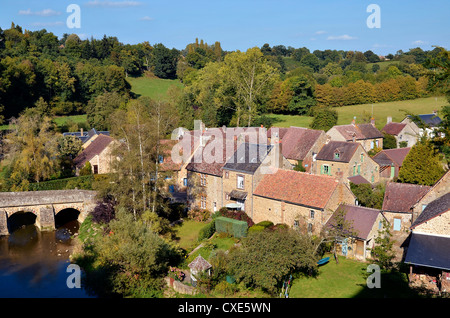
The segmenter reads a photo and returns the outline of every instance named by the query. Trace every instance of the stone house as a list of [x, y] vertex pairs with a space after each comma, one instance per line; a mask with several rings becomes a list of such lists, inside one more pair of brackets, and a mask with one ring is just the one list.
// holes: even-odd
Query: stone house
[[256, 224], [262, 221], [270, 221], [276, 224], [282, 223], [294, 228], [299, 228], [310, 233], [318, 235], [330, 217], [341, 203], [355, 204], [356, 198], [350, 190], [347, 185], [330, 176], [323, 176], [283, 169], [278, 169], [274, 174], [265, 174], [257, 186], [253, 194], [253, 220]]
[[431, 187], [427, 193], [415, 202], [412, 208], [413, 210], [413, 220], [417, 219], [417, 218], [425, 209], [429, 203], [442, 196], [450, 192], [450, 169]]
[[417, 115], [417, 119], [413, 118], [409, 115], [404, 118], [400, 123], [405, 123], [411, 126], [412, 130], [414, 131], [417, 136], [422, 136], [426, 133], [429, 136], [434, 137], [435, 134], [442, 120], [437, 115], [437, 111], [432, 112], [434, 113], [428, 114], [423, 114]]
[[267, 143], [267, 132], [265, 128], [245, 127], [247, 128], [232, 128], [222, 127], [205, 129], [199, 133], [190, 132], [195, 135], [198, 134], [200, 139], [200, 143], [186, 167], [187, 173], [187, 190], [188, 208], [195, 208], [206, 209], [213, 212], [218, 210], [224, 206], [223, 185], [222, 179], [223, 175], [223, 167], [226, 163], [235, 153], [239, 145], [246, 141], [261, 141], [261, 143]]
[[343, 215], [344, 220], [349, 224], [352, 235], [343, 239], [339, 244], [339, 253], [349, 258], [352, 258], [364, 261], [372, 256], [371, 255], [370, 250], [375, 246], [375, 239], [379, 236], [379, 231], [383, 230], [383, 222], [384, 216], [380, 210], [364, 207], [346, 204], [341, 204], [333, 215], [328, 221], [326, 225], [326, 229], [334, 227], [337, 225], [338, 215]]
[[337, 125], [333, 127], [325, 133], [334, 141], [357, 142], [361, 144], [366, 152], [368, 152], [375, 148], [383, 148], [383, 135], [375, 126], [375, 122], [372, 117], [371, 123], [363, 124], [356, 124], [355, 119], [353, 119], [352, 123], [348, 125]]
[[424, 210], [413, 223], [411, 227], [412, 232], [405, 258], [405, 263], [410, 264], [410, 271], [409, 280], [414, 283], [418, 279], [422, 286], [424, 282], [419, 279], [425, 276], [425, 283], [436, 282], [430, 286], [432, 290], [450, 292], [450, 193], [446, 193], [428, 204]]
[[82, 141], [82, 148], [84, 149], [100, 135], [105, 135], [110, 136], [110, 135], [109, 131], [98, 131], [94, 128], [91, 129], [87, 131], [84, 131], [81, 127], [80, 131], [74, 132], [67, 132], [63, 133], [63, 136], [68, 136], [68, 135], [76, 137]]
[[73, 161], [76, 169], [76, 175], [80, 175], [79, 174], [80, 169], [84, 167], [88, 161], [91, 165], [93, 174], [105, 174], [112, 171], [111, 163], [112, 164], [114, 157], [112, 153], [114, 146], [117, 142], [111, 137], [103, 134], [99, 134]]
[[227, 162], [223, 168], [223, 198], [224, 206], [231, 208], [238, 208], [246, 213], [251, 218], [253, 218], [253, 193], [261, 179], [265, 174], [272, 173], [278, 168], [290, 168], [291, 166], [287, 159], [282, 156], [281, 144], [268, 145], [266, 144], [253, 144], [245, 142], [238, 147], [235, 153]]
[[348, 178], [359, 175], [371, 183], [377, 183], [379, 180], [379, 165], [369, 156], [360, 143], [355, 142], [335, 141], [330, 141], [326, 144], [325, 144], [316, 156], [316, 168], [314, 172], [316, 174], [334, 176], [342, 179], [344, 182], [349, 183]]
[[407, 148], [385, 149], [379, 152], [371, 158], [376, 162], [377, 162], [380, 167], [380, 178], [393, 180], [393, 179], [398, 177], [403, 162], [409, 152], [412, 149], [408, 147]]
[[388, 182], [386, 185], [384, 198], [382, 208], [383, 213], [390, 224], [393, 231], [396, 232], [408, 233], [412, 223], [413, 213], [413, 207], [415, 203], [421, 199], [424, 195], [428, 193], [431, 188], [430, 186], [411, 184], [404, 183]]
[[324, 131], [292, 126], [288, 128], [278, 128], [274, 127], [270, 128], [268, 134], [270, 133], [269, 138], [272, 138], [272, 133], [277, 134], [278, 139], [282, 141], [282, 154], [294, 167], [300, 162], [307, 172], [313, 171], [315, 162], [315, 157], [327, 140], [327, 136]]
[[397, 148], [401, 147], [400, 146], [400, 142], [406, 142], [406, 147], [411, 147], [417, 143], [418, 132], [418, 128], [416, 124], [410, 121], [406, 122], [396, 123], [398, 122], [392, 122], [392, 117], [388, 117], [387, 124], [383, 127], [382, 132], [393, 136], [396, 140]]

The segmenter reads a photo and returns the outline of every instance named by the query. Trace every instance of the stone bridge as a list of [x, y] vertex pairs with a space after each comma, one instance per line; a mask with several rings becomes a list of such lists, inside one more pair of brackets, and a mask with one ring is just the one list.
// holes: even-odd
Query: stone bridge
[[78, 211], [78, 221], [83, 222], [89, 212], [93, 210], [97, 203], [95, 191], [81, 190], [51, 190], [47, 191], [10, 192], [0, 192], [0, 235], [8, 235], [8, 218], [12, 215], [18, 212], [31, 212], [36, 216], [35, 223], [38, 228], [43, 231], [55, 229], [55, 216], [62, 211], [68, 209], [74, 209]]

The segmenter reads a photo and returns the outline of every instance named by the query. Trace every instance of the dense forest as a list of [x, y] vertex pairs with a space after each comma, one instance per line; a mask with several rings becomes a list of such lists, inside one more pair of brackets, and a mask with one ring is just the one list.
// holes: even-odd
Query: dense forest
[[50, 116], [60, 115], [87, 114], [90, 126], [99, 129], [109, 129], [108, 116], [113, 110], [123, 106], [134, 97], [126, 77], [147, 75], [165, 79], [179, 79], [184, 85], [184, 89], [174, 89], [169, 91], [171, 101], [175, 103], [180, 117], [180, 126], [192, 128], [194, 118], [201, 119], [209, 126], [226, 125], [248, 125], [259, 124], [266, 113], [312, 115], [316, 107], [337, 106], [409, 99], [425, 96], [431, 93], [440, 94], [443, 89], [433, 85], [430, 75], [436, 68], [428, 62], [447, 51], [438, 47], [428, 51], [416, 48], [381, 57], [369, 50], [365, 52], [335, 50], [311, 51], [305, 47], [297, 48], [265, 44], [260, 48], [251, 48], [244, 52], [225, 52], [218, 41], [211, 45], [197, 39], [182, 50], [166, 48], [163, 43], [153, 44], [146, 42], [133, 45], [121, 43], [116, 37], [106, 36], [102, 38], [81, 40], [76, 34], [65, 34], [61, 39], [46, 30], [29, 31], [13, 23], [10, 29], [0, 31], [0, 119], [4, 122], [19, 115], [23, 110], [34, 106]]

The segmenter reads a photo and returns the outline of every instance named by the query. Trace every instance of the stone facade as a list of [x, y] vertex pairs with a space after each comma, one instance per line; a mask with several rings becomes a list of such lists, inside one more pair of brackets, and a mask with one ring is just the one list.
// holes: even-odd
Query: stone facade
[[446, 212], [439, 215], [425, 222], [414, 227], [414, 233], [418, 233], [427, 234], [450, 236], [450, 212]]
[[191, 209], [195, 208], [206, 209], [212, 212], [217, 211], [224, 205], [223, 202], [222, 177], [214, 175], [191, 171], [187, 171], [188, 187], [187, 191], [188, 201], [188, 205]]
[[439, 180], [432, 187], [413, 207], [413, 219], [415, 220], [425, 208], [429, 203], [442, 196], [450, 192], [450, 171], [447, 171], [445, 175]]
[[97, 202], [94, 191], [80, 190], [55, 190], [53, 191], [40, 191], [18, 192], [8, 192], [0, 193], [0, 235], [8, 235], [7, 221], [10, 216], [18, 212], [30, 212], [36, 215], [36, 226], [41, 230], [55, 230], [55, 216], [61, 211], [69, 208], [78, 210], [80, 214], [78, 218], [79, 222], [83, 222], [89, 212], [95, 208]]
[[256, 223], [263, 221], [270, 221], [276, 224], [282, 223], [292, 227], [298, 227], [317, 235], [319, 234], [323, 226], [341, 203], [355, 204], [355, 197], [346, 184], [339, 183], [327, 203], [324, 207], [317, 207], [297, 204], [255, 195], [253, 202], [254, 206], [253, 221]]
[[[314, 173], [317, 174], [326, 174], [340, 178], [348, 184], [349, 182], [347, 178], [356, 175], [360, 175], [371, 183], [376, 183], [380, 181], [379, 166], [367, 153], [362, 146], [359, 146], [349, 161], [350, 162], [345, 162], [322, 160], [317, 160]], [[326, 166], [328, 167], [328, 173], [322, 168]]]

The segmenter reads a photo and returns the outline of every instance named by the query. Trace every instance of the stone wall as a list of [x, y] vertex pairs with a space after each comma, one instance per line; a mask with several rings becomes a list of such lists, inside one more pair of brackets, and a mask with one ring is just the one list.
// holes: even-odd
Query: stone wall
[[442, 235], [450, 236], [450, 212], [446, 212], [446, 213], [441, 214], [415, 227], [414, 227], [413, 231], [416, 232], [429, 234]]

